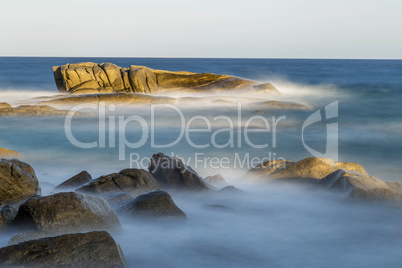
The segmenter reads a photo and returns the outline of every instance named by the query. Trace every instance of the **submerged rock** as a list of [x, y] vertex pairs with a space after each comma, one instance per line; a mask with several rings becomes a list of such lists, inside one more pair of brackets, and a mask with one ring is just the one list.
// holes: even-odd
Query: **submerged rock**
[[228, 186], [227, 186], [219, 190], [218, 192], [225, 193], [239, 193], [243, 192], [243, 191], [231, 185], [230, 185]]
[[210, 176], [209, 176], [204, 179], [205, 181], [206, 182], [214, 186], [218, 187], [227, 186], [228, 184], [224, 178], [221, 174], [216, 174], [218, 175]]
[[154, 93], [162, 91], [182, 89], [199, 91], [212, 90], [245, 89], [250, 89], [256, 91], [262, 91], [266, 93], [278, 93], [278, 91], [272, 84], [259, 84], [253, 81], [232, 76], [207, 73], [175, 72], [160, 70], [156, 70], [143, 66], [138, 66], [132, 65], [128, 68], [122, 68], [110, 63], [105, 63], [99, 64], [91, 62], [80, 62], [82, 63], [68, 64], [53, 67], [54, 76], [57, 87], [60, 92], [65, 92], [79, 94], [118, 93], [122, 92], [145, 93]]
[[156, 190], [143, 194], [139, 196], [135, 199], [124, 203], [118, 211], [135, 217], [141, 217], [164, 218], [186, 218], [186, 214], [179, 208], [177, 206], [171, 197], [167, 192], [159, 190]]
[[163, 154], [164, 153], [159, 153], [153, 155], [149, 164], [148, 170], [155, 178], [163, 188], [170, 190], [178, 190], [201, 191], [205, 191], [210, 189], [203, 180], [191, 167], [187, 166], [178, 158], [172, 158]]
[[54, 190], [55, 191], [59, 191], [65, 189], [72, 188], [76, 188], [81, 186], [91, 181], [92, 179], [91, 175], [86, 171], [83, 171], [78, 174], [74, 176], [66, 181], [57, 186]]
[[21, 155], [19, 152], [12, 150], [11, 150], [4, 148], [0, 148], [0, 157], [10, 158], [17, 157]]
[[38, 180], [32, 167], [28, 164], [15, 159], [10, 160], [2, 159], [0, 161], [0, 203], [14, 203], [22, 201], [27, 198], [34, 195], [40, 194], [40, 189]]
[[401, 184], [397, 183], [388, 183], [366, 174], [350, 171], [344, 169], [340, 169], [319, 180], [317, 184], [328, 189], [334, 190], [346, 193], [353, 198], [357, 200], [372, 201], [395, 201], [399, 202], [402, 201], [402, 197]]
[[368, 174], [361, 165], [347, 162], [336, 162], [328, 158], [321, 158], [311, 157], [302, 160], [296, 163], [288, 160], [278, 160], [265, 162], [252, 169], [247, 173], [253, 178], [251, 179], [258, 181], [271, 181], [276, 180], [292, 182], [304, 182], [311, 183], [321, 179], [333, 172], [339, 169], [344, 169], [364, 174]]
[[31, 197], [21, 205], [14, 220], [13, 225], [32, 231], [53, 234], [57, 234], [73, 232], [79, 232], [97, 230], [102, 230], [113, 231], [121, 229], [120, 223], [107, 201], [99, 197], [79, 194], [71, 192], [67, 192], [44, 197]]
[[[3, 109], [1, 106], [0, 109], [0, 116], [6, 116], [19, 117], [17, 116], [25, 117], [48, 116], [63, 116], [67, 115], [69, 111], [65, 110], [59, 110], [55, 108], [45, 105], [24, 105], [14, 108], [10, 106], [4, 107], [6, 105], [3, 105]], [[80, 116], [90, 116], [93, 114], [78, 112], [76, 112], [75, 115]]]
[[102, 232], [94, 232], [73, 234], [69, 234], [53, 237], [49, 237], [30, 241], [6, 247], [0, 249], [0, 266], [20, 266], [55, 267], [125, 267], [125, 259], [119, 244], [113, 239], [111, 235], [104, 231]]

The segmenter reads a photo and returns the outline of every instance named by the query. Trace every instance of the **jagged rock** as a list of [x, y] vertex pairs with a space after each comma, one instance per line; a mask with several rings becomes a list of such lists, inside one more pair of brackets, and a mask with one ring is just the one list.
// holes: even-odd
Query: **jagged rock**
[[402, 201], [402, 197], [401, 184], [397, 183], [388, 183], [380, 180], [367, 174], [363, 174], [356, 172], [349, 171], [344, 169], [339, 169], [318, 181], [318, 185], [319, 185], [328, 189], [334, 190], [346, 193], [355, 199], [359, 200], [382, 201]]
[[218, 174], [217, 175], [211, 176], [206, 177], [204, 180], [208, 183], [214, 186], [219, 187], [223, 186], [228, 185], [228, 184], [222, 175]]
[[53, 67], [54, 76], [57, 87], [60, 92], [66, 92], [80, 94], [113, 93], [120, 92], [149, 93], [155, 93], [161, 91], [182, 89], [191, 90], [213, 90], [246, 89], [257, 91], [263, 91], [269, 93], [278, 93], [275, 87], [270, 84], [260, 84], [249, 80], [226, 75], [221, 75], [208, 73], [172, 72], [161, 70], [156, 70], [143, 66], [139, 66], [131, 65], [130, 68], [122, 68], [110, 63], [104, 63], [100, 64], [89, 62], [81, 62], [83, 63], [69, 64]]
[[[55, 108], [45, 105], [24, 105], [17, 107], [14, 108], [10, 106], [7, 106], [3, 105], [3, 109], [1, 106], [0, 109], [0, 116], [26, 117], [47, 116], [63, 116], [67, 115], [69, 111], [65, 110], [59, 110]], [[93, 114], [88, 113], [76, 112], [75, 116], [90, 116]]]
[[286, 160], [282, 160], [268, 161], [261, 164], [255, 168], [251, 169], [248, 174], [251, 176], [253, 180], [262, 181], [268, 181], [277, 180], [293, 182], [314, 182], [323, 178], [329, 174], [339, 169], [344, 169], [364, 174], [368, 174], [361, 165], [347, 162], [335, 162], [331, 159], [327, 158], [320, 158], [310, 157], [302, 160], [296, 163]]
[[33, 240], [18, 244], [6, 247], [0, 249], [0, 265], [5, 266], [32, 267], [92, 267], [96, 268], [101, 267], [122, 267], [126, 266], [124, 256], [118, 243], [113, 239], [111, 235], [104, 231], [102, 232], [92, 232], [86, 233], [70, 234]]
[[91, 181], [92, 179], [91, 175], [86, 171], [83, 171], [78, 174], [74, 176], [66, 181], [57, 186], [54, 190], [55, 191], [59, 191], [65, 189], [72, 188], [76, 188], [81, 186]]
[[21, 155], [19, 152], [13, 150], [9, 150], [5, 148], [0, 148], [0, 157], [7, 157], [5, 158], [17, 157]]
[[126, 194], [134, 196], [153, 190], [160, 188], [159, 184], [153, 176], [148, 172], [144, 170], [138, 169], [126, 169], [117, 173], [113, 173], [96, 179], [76, 190], [78, 192], [93, 194], [99, 194], [103, 196], [108, 199], [116, 198], [116, 194]]
[[178, 158], [172, 158], [163, 154], [164, 153], [159, 153], [153, 155], [150, 161], [148, 169], [151, 174], [152, 174], [162, 187], [169, 190], [182, 190], [199, 191], [203, 191], [210, 190], [206, 184], [203, 180], [191, 167], [187, 166]]
[[139, 196], [135, 199], [127, 202], [122, 205], [118, 210], [120, 213], [124, 213], [136, 217], [174, 218], [186, 218], [186, 214], [179, 208], [177, 206], [171, 197], [167, 192], [159, 190], [156, 190], [143, 194]]
[[120, 223], [107, 201], [99, 197], [79, 194], [71, 192], [67, 192], [44, 197], [31, 197], [21, 205], [14, 220], [13, 225], [27, 229], [29, 231], [35, 231], [44, 233], [55, 234], [74, 232], [79, 232], [97, 230], [105, 230], [109, 231], [120, 230]]
[[22, 201], [27, 198], [34, 195], [40, 194], [40, 189], [38, 180], [32, 167], [28, 164], [15, 159], [10, 160], [2, 159], [0, 161], [0, 203], [13, 203]]
[[7, 108], [11, 108], [13, 107], [9, 104], [5, 102], [1, 102], [3, 103], [0, 103], [0, 109]]

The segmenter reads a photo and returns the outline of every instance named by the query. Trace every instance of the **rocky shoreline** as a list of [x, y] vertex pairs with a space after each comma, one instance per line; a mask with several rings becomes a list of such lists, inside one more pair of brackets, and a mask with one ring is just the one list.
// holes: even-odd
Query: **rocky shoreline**
[[[148, 170], [134, 169], [126, 169], [119, 172], [93, 179], [90, 174], [84, 171], [74, 176], [55, 188], [52, 195], [42, 196], [39, 182], [33, 168], [28, 164], [15, 159], [1, 159], [0, 164], [0, 232], [14, 234], [7, 247], [0, 249], [0, 265], [56, 266], [77, 264], [83, 267], [93, 267], [99, 265], [103, 267], [123, 267], [125, 263], [124, 256], [119, 246], [110, 235], [122, 233], [119, 217], [125, 217], [150, 221], [181, 221], [186, 219], [186, 213], [177, 206], [169, 193], [190, 193], [189, 198], [195, 195], [224, 194], [239, 195], [241, 190], [227, 184], [224, 178], [219, 175], [203, 178], [190, 167], [186, 165], [178, 158], [173, 158], [158, 152], [152, 156]], [[344, 196], [345, 200], [398, 207], [402, 206], [402, 184], [395, 182], [384, 182], [369, 175], [360, 164], [337, 162], [326, 158], [307, 158], [297, 162], [286, 160], [267, 161], [250, 170], [243, 180], [261, 184], [274, 183], [291, 183], [302, 184], [317, 190], [335, 192]]]

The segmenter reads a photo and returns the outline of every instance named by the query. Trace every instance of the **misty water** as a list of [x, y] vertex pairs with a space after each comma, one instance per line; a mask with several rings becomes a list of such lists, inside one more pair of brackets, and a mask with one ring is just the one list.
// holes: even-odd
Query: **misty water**
[[[368, 205], [354, 204], [339, 194], [318, 191], [298, 185], [256, 184], [250, 182], [247, 172], [251, 165], [234, 165], [238, 159], [272, 157], [298, 161], [311, 155], [303, 145], [301, 136], [302, 124], [312, 113], [335, 101], [339, 103], [339, 161], [360, 163], [369, 174], [385, 181], [402, 181], [401, 173], [402, 155], [402, 113], [400, 106], [402, 99], [402, 61], [217, 59], [91, 58], [0, 58], [0, 102], [8, 102], [14, 105], [29, 103], [33, 98], [58, 94], [52, 75], [51, 66], [84, 61], [111, 62], [124, 67], [133, 64], [174, 71], [212, 72], [237, 76], [274, 84], [284, 94], [277, 96], [251, 95], [244, 93], [222, 93], [214, 95], [170, 95], [170, 97], [197, 97], [179, 106], [187, 122], [192, 116], [204, 116], [212, 121], [215, 116], [227, 116], [235, 122], [234, 147], [217, 148], [211, 145], [211, 133], [195, 133], [191, 137], [195, 144], [210, 144], [205, 148], [195, 148], [184, 138], [168, 148], [153, 148], [150, 136], [140, 148], [125, 147], [124, 155], [119, 149], [121, 128], [110, 134], [111, 117], [138, 115], [151, 123], [151, 107], [134, 107], [108, 112], [105, 122], [106, 147], [85, 149], [74, 146], [65, 134], [65, 117], [25, 118], [12, 118], [0, 117], [0, 146], [21, 152], [22, 159], [34, 167], [44, 194], [50, 194], [53, 187], [85, 169], [95, 178], [127, 168], [146, 168], [146, 159], [159, 151], [180, 156], [203, 177], [221, 173], [230, 184], [242, 189], [243, 193], [212, 193], [205, 195], [171, 193], [175, 202], [187, 215], [187, 221], [176, 223], [144, 222], [122, 219], [124, 233], [113, 235], [121, 246], [129, 266], [150, 267], [296, 267], [400, 267], [402, 246], [401, 214], [399, 209]], [[177, 138], [181, 130], [181, 120], [175, 111], [166, 107], [158, 107], [154, 113], [155, 125], [154, 137], [157, 144], [168, 144]], [[253, 133], [248, 136], [254, 144], [270, 144], [265, 148], [252, 148], [243, 135], [238, 139], [248, 118], [258, 114], [270, 122], [282, 116], [287, 117], [278, 123], [276, 133]], [[71, 128], [73, 135], [82, 142], [99, 142], [99, 115], [88, 117], [74, 117]], [[326, 122], [321, 122], [305, 130], [305, 143], [318, 151], [325, 152]], [[272, 100], [303, 103], [309, 111], [290, 111], [266, 110], [256, 107], [254, 102]], [[195, 154], [204, 159], [215, 157], [230, 159], [229, 167], [215, 168], [196, 163]], [[139, 124], [132, 122], [124, 130], [124, 138], [133, 143], [139, 140], [143, 132]], [[227, 127], [225, 120], [212, 122], [212, 132]], [[228, 132], [216, 136], [217, 144], [225, 144], [230, 137]], [[130, 156], [145, 158], [143, 166], [136, 166], [136, 161], [130, 161]], [[0, 238], [1, 246], [6, 246], [11, 234]], [[111, 134], [115, 139], [115, 147], [109, 147]], [[261, 129], [261, 122], [255, 121], [252, 128]], [[239, 120], [239, 100], [242, 106]]]

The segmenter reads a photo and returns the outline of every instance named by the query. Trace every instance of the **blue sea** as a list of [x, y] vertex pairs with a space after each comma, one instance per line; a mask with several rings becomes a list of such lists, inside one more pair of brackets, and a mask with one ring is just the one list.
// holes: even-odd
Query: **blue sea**
[[[256, 188], [247, 183], [247, 166], [231, 166], [227, 168], [214, 168], [195, 165], [194, 158], [196, 153], [202, 154], [203, 159], [214, 157], [227, 157], [235, 162], [236, 155], [261, 158], [272, 155], [294, 161], [313, 156], [303, 145], [301, 124], [313, 113], [334, 102], [338, 104], [338, 116], [330, 122], [338, 123], [338, 161], [360, 163], [369, 174], [385, 181], [402, 181], [402, 60], [260, 59], [202, 59], [180, 58], [66, 58], [0, 57], [0, 101], [18, 105], [37, 97], [58, 95], [51, 66], [88, 61], [100, 63], [111, 62], [119, 66], [142, 65], [155, 69], [225, 74], [241, 77], [261, 82], [271, 82], [283, 95], [277, 97], [268, 95], [259, 98], [300, 103], [309, 107], [309, 111], [259, 111], [247, 108], [243, 116], [286, 117], [276, 134], [276, 146], [273, 146], [273, 133], [267, 136], [256, 133], [251, 135], [254, 143], [263, 144], [267, 139], [270, 146], [257, 149], [243, 141], [241, 146], [194, 148], [185, 138], [169, 148], [154, 148], [149, 139], [139, 148], [126, 148], [123, 159], [119, 158], [119, 146], [112, 147], [80, 148], [71, 143], [66, 136], [64, 117], [22, 118], [0, 117], [0, 146], [21, 152], [23, 159], [34, 167], [45, 194], [50, 193], [52, 187], [83, 170], [90, 172], [94, 178], [131, 167], [130, 156], [149, 157], [160, 151], [184, 157], [202, 177], [222, 173], [228, 182], [245, 190], [246, 194], [237, 197], [195, 198], [189, 201], [188, 197], [174, 196], [176, 203], [189, 215], [185, 226], [136, 225], [127, 220], [123, 221], [124, 235], [116, 237], [126, 255], [128, 266], [153, 267], [302, 267], [400, 267], [402, 242], [401, 215], [399, 210], [356, 205], [348, 203], [338, 196], [327, 193], [312, 193], [296, 186], [276, 187], [269, 186]], [[157, 113], [155, 140], [164, 145], [175, 139], [180, 131], [180, 123], [173, 113]], [[76, 118], [72, 131], [81, 141], [90, 142], [99, 140], [98, 117]], [[326, 122], [321, 122], [304, 133], [304, 142], [317, 151], [324, 152], [326, 143]], [[211, 108], [200, 101], [199, 105], [182, 109], [186, 116], [202, 115], [208, 117], [225, 115], [236, 119], [236, 111], [218, 107]], [[141, 132], [137, 124], [125, 128], [127, 139], [137, 140]], [[233, 209], [226, 211], [204, 210], [204, 204], [222, 204]], [[193, 140], [200, 145], [210, 142], [211, 133], [194, 135]], [[149, 119], [147, 108], [133, 108], [129, 112]], [[3, 237], [0, 247], [5, 245], [9, 237]], [[220, 142], [224, 143], [227, 137], [220, 135]], [[237, 97], [235, 93], [221, 98]]]

